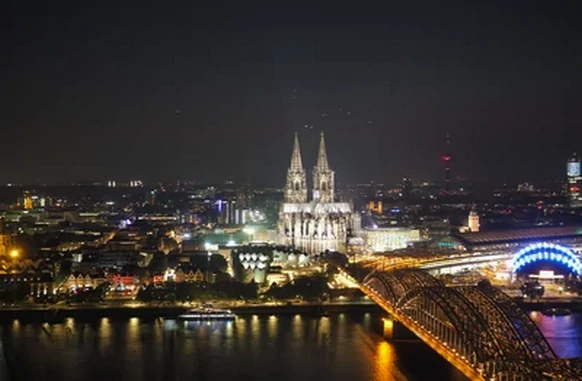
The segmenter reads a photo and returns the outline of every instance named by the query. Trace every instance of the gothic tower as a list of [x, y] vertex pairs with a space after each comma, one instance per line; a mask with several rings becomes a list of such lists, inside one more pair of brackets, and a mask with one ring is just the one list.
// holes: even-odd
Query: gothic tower
[[293, 149], [290, 166], [288, 170], [285, 191], [284, 201], [287, 203], [307, 203], [307, 195], [306, 174], [302, 164], [298, 135], [296, 132], [295, 136]]
[[334, 203], [334, 172], [329, 167], [326, 151], [324, 133], [321, 131], [321, 135], [317, 162], [313, 174], [313, 200], [323, 203]]

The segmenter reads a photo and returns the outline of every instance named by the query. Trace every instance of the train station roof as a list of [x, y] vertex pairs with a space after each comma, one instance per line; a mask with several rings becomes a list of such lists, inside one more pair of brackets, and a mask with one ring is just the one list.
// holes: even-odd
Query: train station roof
[[516, 229], [497, 231], [458, 234], [453, 235], [453, 238], [466, 247], [473, 247], [491, 245], [534, 242], [541, 241], [547, 241], [565, 239], [582, 239], [582, 226], [570, 226], [566, 227], [544, 227], [524, 229]]

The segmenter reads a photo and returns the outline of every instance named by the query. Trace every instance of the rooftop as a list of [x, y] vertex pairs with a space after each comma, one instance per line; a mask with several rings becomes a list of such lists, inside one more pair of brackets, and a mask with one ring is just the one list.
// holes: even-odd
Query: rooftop
[[524, 241], [532, 241], [582, 238], [582, 227], [578, 226], [572, 226], [568, 227], [544, 227], [525, 229], [521, 229], [497, 231], [472, 233], [458, 234], [452, 236], [465, 246], [472, 246], [491, 245], [507, 243], [516, 243]]

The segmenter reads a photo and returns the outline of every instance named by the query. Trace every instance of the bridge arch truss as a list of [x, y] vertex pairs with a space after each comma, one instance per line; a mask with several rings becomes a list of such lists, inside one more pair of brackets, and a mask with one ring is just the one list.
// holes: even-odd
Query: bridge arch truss
[[363, 289], [377, 301], [383, 301], [382, 306], [395, 318], [414, 331], [420, 332], [431, 344], [441, 346], [454, 360], [472, 368], [474, 373], [487, 380], [535, 381], [540, 380], [565, 380], [582, 379], [582, 372], [564, 361], [559, 360], [542, 333], [525, 312], [509, 297], [492, 286], [447, 287], [440, 281], [427, 273], [416, 269], [402, 269], [389, 272], [372, 272], [363, 281]]

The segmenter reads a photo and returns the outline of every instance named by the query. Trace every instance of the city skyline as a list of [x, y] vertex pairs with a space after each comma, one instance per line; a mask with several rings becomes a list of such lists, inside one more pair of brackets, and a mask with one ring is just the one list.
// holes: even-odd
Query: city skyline
[[[271, 179], [262, 178], [257, 181], [253, 181], [250, 175], [219, 178], [205, 181], [199, 178], [171, 178], [167, 177], [159, 178], [148, 177], [147, 182], [137, 176], [129, 176], [120, 177], [96, 178], [89, 177], [78, 179], [68, 179], [45, 181], [38, 179], [28, 182], [8, 182], [4, 184], [0, 184], [0, 188], [41, 186], [43, 187], [78, 186], [91, 186], [126, 187], [133, 188], [159, 186], [226, 186], [230, 184], [263, 188], [285, 188], [282, 184]], [[568, 170], [571, 161], [578, 156], [575, 151], [564, 164], [563, 171], [555, 178], [534, 181], [521, 177], [499, 182], [483, 180], [477, 180], [455, 176], [451, 181], [451, 190], [462, 189], [469, 184], [499, 188], [528, 186], [535, 187], [543, 187], [547, 185], [555, 187], [563, 187], [570, 179]], [[366, 179], [354, 182], [338, 182], [339, 187], [373, 184], [389, 187], [400, 187], [406, 180], [415, 186], [422, 185], [428, 185], [445, 187], [447, 183], [447, 167], [442, 164], [452, 160], [446, 153], [441, 159], [441, 172], [436, 172], [432, 178], [421, 178], [413, 179], [406, 176], [390, 182], [385, 179]], [[316, 160], [307, 151], [308, 162]], [[313, 185], [312, 179], [308, 178], [307, 182], [309, 186]], [[443, 159], [449, 157], [448, 161]]]
[[582, 26], [577, 1], [387, 1], [374, 4], [323, 2], [153, 2], [10, 1], [3, 7], [0, 103], [0, 163], [0, 381], [16, 379], [101, 380], [105, 379], [296, 380], [582, 380], [582, 70]]
[[186, 3], [161, 8], [130, 2], [116, 8], [63, 3], [60, 7], [39, 3], [33, 8], [14, 3], [3, 33], [8, 51], [0, 119], [7, 143], [0, 155], [5, 164], [0, 183], [43, 183], [116, 179], [189, 179], [215, 183], [227, 178], [263, 185], [282, 186], [293, 134], [299, 132], [307, 162], [312, 162], [320, 130], [326, 133], [331, 162], [344, 184], [373, 181], [396, 183], [406, 176], [416, 180], [445, 180], [441, 157], [447, 149], [444, 137], [450, 133], [451, 177], [494, 183], [565, 179], [565, 162], [574, 151], [582, 152], [580, 77], [579, 29], [571, 1], [556, 6], [521, 2], [417, 7], [399, 4], [373, 9], [326, 7], [281, 9], [244, 5], [198, 9]]

